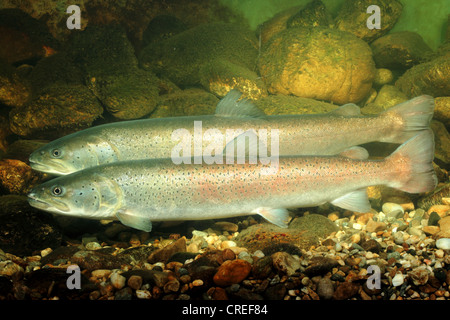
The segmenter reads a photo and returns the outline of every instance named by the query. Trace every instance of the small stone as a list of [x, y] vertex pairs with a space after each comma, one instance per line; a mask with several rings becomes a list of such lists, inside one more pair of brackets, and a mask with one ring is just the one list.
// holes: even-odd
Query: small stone
[[132, 289], [128, 287], [126, 287], [120, 290], [115, 293], [114, 298], [116, 300], [131, 300], [132, 298]]
[[426, 267], [425, 266], [421, 266], [419, 267], [418, 267], [408, 273], [409, 277], [413, 280], [414, 285], [418, 286], [425, 285], [427, 282], [429, 277], [429, 273]]
[[320, 280], [317, 286], [317, 293], [321, 299], [328, 300], [332, 298], [334, 294], [334, 288], [333, 283], [330, 278], [326, 277], [325, 277], [321, 279]]
[[428, 225], [429, 226], [438, 226], [438, 222], [441, 218], [437, 212], [433, 211], [429, 214]]
[[215, 222], [214, 226], [223, 231], [233, 232], [232, 233], [239, 231], [238, 230], [238, 225], [237, 225], [234, 223], [225, 221]]
[[439, 217], [442, 218], [446, 216], [450, 210], [450, 205], [432, 205], [427, 212], [430, 216], [431, 218], [431, 215], [433, 212], [437, 214], [438, 214]]
[[287, 275], [289, 276], [295, 273], [296, 270], [300, 268], [300, 264], [299, 259], [293, 256], [286, 252], [277, 252], [272, 255], [272, 260], [274, 268], [282, 273]]
[[402, 285], [404, 282], [404, 277], [402, 273], [397, 273], [392, 280], [392, 285], [395, 287]]
[[110, 279], [112, 286], [117, 289], [121, 289], [125, 286], [126, 280], [126, 278], [120, 274], [116, 272], [115, 272], [111, 274]]
[[224, 250], [224, 249], [228, 249], [232, 247], [236, 247], [237, 246], [236, 242], [229, 240], [225, 240], [227, 241], [222, 241], [220, 244], [219, 249]]
[[334, 300], [345, 300], [350, 298], [358, 293], [360, 289], [360, 285], [354, 282], [343, 282], [338, 285], [333, 295]]
[[377, 241], [373, 239], [368, 239], [370, 240], [365, 241], [361, 244], [362, 248], [366, 251], [369, 251], [375, 253], [379, 253], [381, 250], [381, 246]]
[[213, 278], [215, 284], [219, 286], [227, 286], [239, 283], [243, 280], [249, 275], [252, 268], [251, 264], [249, 262], [239, 259], [234, 260], [228, 260], [223, 263], [219, 268]]
[[440, 249], [446, 250], [450, 250], [450, 238], [441, 238], [436, 241], [436, 247]]
[[383, 231], [385, 230], [387, 225], [383, 222], [375, 221], [371, 219], [367, 224], [366, 227], [366, 231], [371, 233], [374, 232]]
[[143, 281], [142, 277], [137, 275], [131, 275], [127, 282], [128, 286], [135, 290], [137, 290], [141, 288]]
[[41, 251], [41, 257], [44, 257], [51, 253], [53, 250], [50, 248], [48, 248]]
[[89, 250], [97, 250], [102, 248], [100, 244], [97, 242], [88, 242], [85, 246], [86, 249]]
[[176, 279], [171, 279], [173, 280], [169, 280], [164, 286], [164, 292], [167, 293], [176, 292], [179, 290], [180, 286], [180, 282]]
[[98, 279], [103, 279], [103, 278], [107, 279], [111, 274], [111, 270], [107, 269], [99, 269], [91, 272], [91, 276]]
[[136, 297], [139, 299], [151, 299], [152, 295], [151, 295], [150, 291], [146, 290], [136, 290]]
[[444, 251], [441, 249], [439, 249], [435, 251], [435, 254], [436, 258], [443, 258], [444, 256]]
[[423, 232], [427, 235], [433, 235], [439, 232], [440, 230], [441, 229], [437, 226], [424, 226], [422, 229]]
[[192, 284], [194, 287], [198, 287], [203, 285], [204, 284], [203, 280], [199, 279], [197, 279], [193, 281]]
[[389, 202], [385, 202], [382, 207], [382, 211], [388, 216], [392, 216], [396, 218], [398, 217], [396, 216], [404, 213], [403, 207], [400, 205], [395, 203]]

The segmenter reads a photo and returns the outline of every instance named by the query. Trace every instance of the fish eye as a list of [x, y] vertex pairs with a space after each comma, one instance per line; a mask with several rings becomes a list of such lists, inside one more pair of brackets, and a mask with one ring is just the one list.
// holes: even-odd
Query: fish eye
[[59, 186], [54, 186], [52, 189], [52, 194], [55, 196], [60, 196], [62, 195], [64, 191], [63, 187]]
[[53, 149], [51, 152], [52, 156], [55, 158], [60, 158], [62, 155], [62, 151], [59, 149]]

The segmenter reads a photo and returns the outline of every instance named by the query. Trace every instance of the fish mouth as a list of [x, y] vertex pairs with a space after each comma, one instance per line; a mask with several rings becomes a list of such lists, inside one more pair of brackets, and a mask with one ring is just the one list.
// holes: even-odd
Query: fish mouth
[[49, 165], [40, 163], [36, 161], [29, 159], [30, 167], [34, 170], [50, 174], [61, 175], [66, 175], [70, 173], [71, 172], [67, 172], [57, 171], [59, 170], [54, 168], [56, 167]]
[[48, 211], [63, 214], [68, 214], [69, 212], [69, 208], [66, 204], [58, 202], [53, 204], [42, 200], [36, 197], [35, 193], [32, 192], [27, 195], [28, 197], [28, 202], [32, 207], [46, 211]]

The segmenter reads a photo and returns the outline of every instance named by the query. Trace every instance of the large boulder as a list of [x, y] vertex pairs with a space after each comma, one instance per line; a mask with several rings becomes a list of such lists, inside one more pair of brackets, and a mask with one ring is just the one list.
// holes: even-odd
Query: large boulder
[[[402, 11], [402, 4], [396, 0], [346, 0], [341, 7], [335, 20], [336, 28], [343, 31], [347, 31], [368, 42], [370, 42], [382, 36], [392, 29], [400, 16]], [[381, 17], [380, 29], [369, 29], [367, 26], [367, 21], [373, 13], [367, 13], [367, 9], [374, 4], [380, 8], [380, 19]]]
[[151, 70], [161, 77], [165, 77], [169, 79], [177, 85], [181, 87], [193, 86], [201, 83], [201, 79], [200, 70], [204, 65], [216, 60], [218, 61], [223, 60], [246, 68], [250, 70], [254, 70], [256, 57], [258, 53], [257, 46], [257, 39], [253, 32], [242, 26], [235, 24], [215, 23], [201, 25], [185, 31], [157, 43], [153, 43], [142, 50], [140, 57], [140, 63], [147, 69]]
[[360, 101], [369, 93], [376, 72], [371, 50], [367, 43], [347, 32], [321, 27], [298, 27], [287, 29], [277, 34], [263, 47], [259, 62], [260, 73], [270, 93], [275, 94], [290, 94], [303, 97], [329, 101], [341, 104]]

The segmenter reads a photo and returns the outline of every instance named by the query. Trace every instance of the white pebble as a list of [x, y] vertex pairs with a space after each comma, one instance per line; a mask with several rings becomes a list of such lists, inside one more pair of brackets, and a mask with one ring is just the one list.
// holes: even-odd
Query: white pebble
[[392, 285], [395, 287], [402, 285], [404, 282], [404, 277], [402, 273], [397, 273], [392, 280]]
[[136, 290], [136, 297], [139, 299], [150, 299], [151, 297], [151, 293], [147, 290]]
[[402, 206], [398, 204], [390, 202], [387, 202], [383, 204], [382, 209], [383, 213], [388, 214], [395, 214], [395, 212], [402, 213], [404, 213], [404, 210]]
[[253, 254], [253, 256], [257, 257], [258, 258], [262, 258], [266, 255], [260, 250], [256, 250]]
[[115, 272], [111, 274], [110, 279], [112, 286], [117, 289], [121, 289], [125, 286], [126, 280], [126, 278], [118, 273], [116, 272]]
[[450, 250], [450, 238], [441, 238], [436, 241], [436, 247], [440, 249], [446, 250]]
[[437, 249], [439, 250], [436, 250], [435, 254], [436, 258], [443, 258], [444, 256], [444, 251], [441, 249]]
[[52, 250], [51, 248], [50, 248], [48, 248], [41, 251], [41, 256], [44, 257], [53, 251]]

